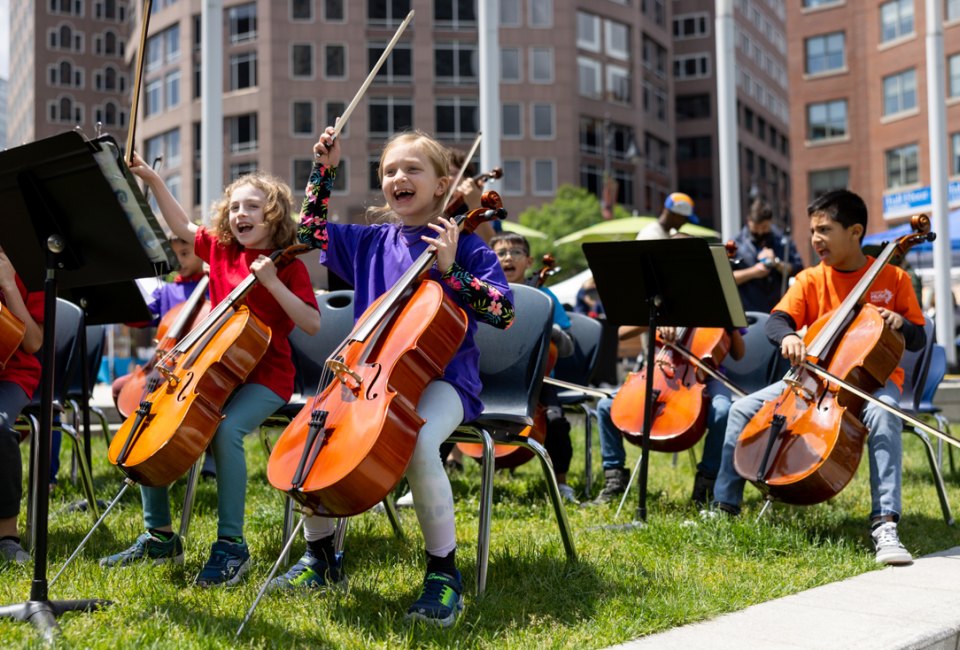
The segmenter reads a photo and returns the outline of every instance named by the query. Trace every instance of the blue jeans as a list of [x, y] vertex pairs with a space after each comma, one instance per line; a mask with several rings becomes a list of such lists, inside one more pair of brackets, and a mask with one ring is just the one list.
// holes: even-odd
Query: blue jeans
[[[229, 537], [242, 537], [243, 531], [246, 481], [247, 477], [243, 439], [286, 402], [270, 389], [258, 384], [244, 384], [233, 393], [223, 410], [224, 418], [218, 427], [211, 444], [217, 468], [218, 524], [218, 536]], [[149, 529], [162, 528], [171, 525], [171, 518], [168, 487], [141, 487], [145, 526]]]
[[[714, 478], [719, 471], [724, 438], [731, 401], [731, 391], [720, 381], [711, 379], [705, 389], [711, 396], [707, 413], [707, 426], [702, 457], [697, 467], [698, 471], [709, 478]], [[604, 469], [622, 468], [625, 463], [625, 450], [622, 434], [613, 423], [610, 412], [613, 400], [609, 398], [601, 398], [596, 406], [599, 425], [602, 465]]]
[[[868, 446], [871, 497], [872, 501], [870, 517], [891, 516], [897, 521], [901, 512], [902, 423], [899, 418], [872, 403], [867, 403], [862, 413], [862, 421], [869, 431]], [[764, 402], [776, 399], [785, 388], [785, 384], [781, 381], [737, 400], [730, 409], [723, 446], [720, 469], [714, 488], [714, 501], [738, 512], [742, 500], [745, 480], [738, 475], [733, 465], [734, 450], [740, 434], [750, 420], [760, 409]], [[893, 407], [899, 405], [900, 391], [893, 382], [888, 381], [885, 386], [875, 392], [874, 396]]]

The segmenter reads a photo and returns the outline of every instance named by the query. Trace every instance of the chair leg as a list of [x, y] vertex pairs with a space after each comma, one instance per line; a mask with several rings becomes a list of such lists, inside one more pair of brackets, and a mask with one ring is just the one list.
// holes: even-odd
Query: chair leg
[[37, 418], [32, 415], [27, 415], [26, 417], [30, 431], [30, 438], [28, 468], [27, 499], [27, 517], [24, 537], [22, 540], [24, 549], [28, 551], [32, 551], [33, 541], [33, 531], [32, 526], [35, 519], [34, 512], [37, 502], [37, 495], [34, 489], [35, 485], [33, 480], [36, 471], [37, 453], [37, 440], [39, 429], [39, 424]]
[[584, 473], [585, 485], [585, 492], [588, 499], [592, 496], [592, 422], [593, 412], [585, 403], [581, 405], [584, 417], [585, 441], [585, 453], [584, 457], [585, 469]]
[[[948, 419], [941, 413], [934, 413], [934, 417], [939, 429], [945, 432], [949, 432], [949, 428], [950, 424]], [[956, 470], [954, 462], [953, 446], [951, 445], [947, 448], [950, 468], [951, 476], [956, 476]]]
[[575, 561], [577, 557], [573, 539], [565, 509], [559, 490], [552, 464], [548, 454], [542, 445], [531, 438], [522, 438], [522, 445], [534, 452], [540, 460], [547, 486], [548, 495], [551, 500], [568, 560]]
[[[295, 523], [294, 501], [288, 494], [284, 494], [284, 513], [282, 531], [282, 537], [284, 548], [292, 533]], [[282, 555], [282, 564], [289, 564], [289, 549]]]
[[481, 488], [478, 518], [477, 560], [476, 579], [476, 596], [481, 596], [485, 590], [488, 567], [489, 553], [490, 525], [494, 477], [494, 443], [491, 435], [484, 429], [470, 427], [456, 430], [448, 440], [455, 442], [481, 443], [482, 454], [481, 461]]
[[386, 514], [396, 537], [401, 540], [404, 539], [404, 534], [396, 506], [392, 498], [392, 495], [388, 494], [383, 500], [382, 503], [385, 513]]
[[81, 484], [88, 506], [88, 510], [93, 516], [96, 522], [100, 517], [98, 504], [95, 496], [92, 475], [89, 465], [87, 463], [84, 446], [76, 430], [72, 427], [62, 423], [58, 428], [64, 433], [73, 441], [73, 459], [79, 469]]
[[922, 441], [926, 453], [933, 477], [945, 523], [950, 527], [953, 523], [953, 519], [951, 509], [947, 499], [945, 487], [942, 478], [937, 462], [935, 453], [927, 435], [911, 427], [904, 429], [914, 434]]
[[337, 554], [342, 553], [345, 545], [345, 537], [349, 521], [349, 517], [341, 517], [336, 519], [334, 538], [334, 549]]
[[203, 454], [190, 469], [187, 475], [187, 480], [184, 501], [181, 514], [181, 520], [179, 532], [180, 537], [184, 539], [188, 538], [193, 506], [195, 500], [195, 496], [204, 459]]

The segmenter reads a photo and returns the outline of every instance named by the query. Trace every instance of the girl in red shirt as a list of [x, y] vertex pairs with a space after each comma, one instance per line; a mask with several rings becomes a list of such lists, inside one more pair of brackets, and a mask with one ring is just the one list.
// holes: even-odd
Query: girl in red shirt
[[[294, 368], [287, 336], [295, 325], [311, 335], [319, 331], [320, 315], [307, 270], [299, 259], [278, 269], [268, 254], [296, 243], [297, 224], [292, 215], [292, 194], [288, 186], [277, 178], [257, 172], [240, 178], [227, 187], [208, 228], [195, 225], [154, 170], [136, 155], [130, 170], [143, 179], [155, 194], [163, 219], [176, 237], [193, 242], [196, 254], [210, 265], [210, 301], [216, 305], [252, 272], [260, 282], [246, 295], [245, 304], [272, 332], [269, 347], [257, 366], [230, 398], [223, 410], [224, 417], [214, 436], [212, 446], [218, 472], [218, 539], [212, 546], [210, 557], [195, 581], [198, 586], [235, 585], [249, 566], [250, 554], [243, 537], [246, 473], [243, 438], [290, 399], [293, 391]], [[172, 530], [167, 488], [141, 488], [146, 530], [129, 549], [100, 560], [102, 566], [125, 565], [135, 561], [183, 562], [182, 542]]]

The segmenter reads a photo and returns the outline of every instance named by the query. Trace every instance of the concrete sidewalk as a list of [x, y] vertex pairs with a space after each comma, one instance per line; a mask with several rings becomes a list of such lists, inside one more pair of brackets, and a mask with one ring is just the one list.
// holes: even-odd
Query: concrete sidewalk
[[907, 567], [890, 567], [757, 605], [701, 623], [689, 625], [646, 637], [615, 647], [634, 649], [665, 648], [708, 648], [712, 650], [843, 649], [916, 649], [957, 650], [960, 646], [960, 546], [920, 558]]

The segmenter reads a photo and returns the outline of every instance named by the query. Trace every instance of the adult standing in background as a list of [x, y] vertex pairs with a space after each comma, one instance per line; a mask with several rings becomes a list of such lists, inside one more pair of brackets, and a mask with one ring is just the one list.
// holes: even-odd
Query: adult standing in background
[[767, 201], [758, 198], [751, 203], [746, 224], [734, 240], [737, 246], [733, 274], [738, 287], [744, 310], [769, 313], [780, 299], [786, 287], [783, 276], [792, 277], [804, 267], [794, 241], [772, 222], [773, 213]]

